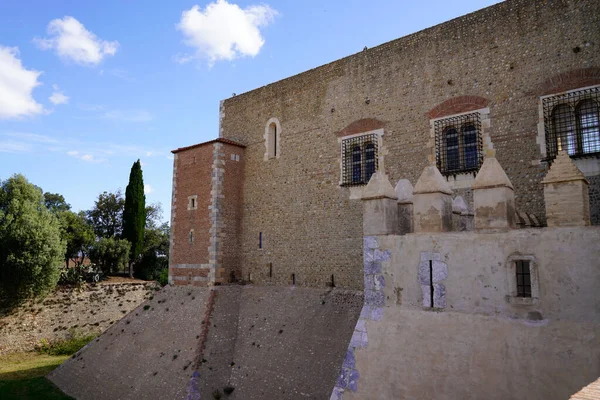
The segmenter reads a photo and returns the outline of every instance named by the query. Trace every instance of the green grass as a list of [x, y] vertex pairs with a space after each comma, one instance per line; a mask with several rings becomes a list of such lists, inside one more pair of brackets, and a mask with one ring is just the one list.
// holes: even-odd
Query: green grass
[[34, 352], [26, 353], [15, 353], [3, 356], [0, 356], [0, 381], [29, 379], [32, 378], [43, 377], [58, 366], [70, 356], [68, 355], [53, 355], [41, 354]]
[[38, 352], [16, 353], [0, 356], [0, 399], [5, 400], [19, 399], [32, 400], [44, 399], [55, 400], [68, 400], [73, 398], [64, 394], [51, 382], [44, 377], [50, 372], [96, 337], [95, 334], [82, 334], [74, 330], [69, 333], [69, 338], [50, 342], [44, 339], [38, 348]]
[[73, 398], [62, 393], [54, 384], [44, 377], [39, 377], [24, 380], [2, 381], [0, 379], [0, 397], [3, 400], [73, 400]]
[[71, 330], [68, 338], [49, 342], [47, 340], [43, 340], [37, 350], [42, 353], [55, 356], [64, 355], [71, 355], [75, 353], [98, 336], [95, 334], [89, 334], [85, 335], [75, 331], [76, 330]]
[[5, 400], [15, 400], [19, 399], [28, 400], [40, 400], [44, 399], [55, 400], [72, 400], [72, 397], [65, 395], [51, 382], [45, 378], [47, 374], [58, 366], [70, 356], [66, 355], [51, 355], [33, 352], [29, 353], [15, 353], [3, 356], [0, 356], [0, 399]]

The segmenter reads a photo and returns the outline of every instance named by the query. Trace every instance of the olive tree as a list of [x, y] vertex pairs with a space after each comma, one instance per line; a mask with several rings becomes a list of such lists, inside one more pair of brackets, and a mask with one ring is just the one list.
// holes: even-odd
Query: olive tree
[[65, 243], [61, 238], [60, 225], [56, 216], [49, 212], [44, 203], [44, 198], [41, 190], [32, 184], [22, 175], [17, 174], [4, 181], [0, 182], [0, 298], [5, 303], [16, 304], [33, 297], [43, 297], [55, 288], [60, 274], [59, 270], [65, 253]]

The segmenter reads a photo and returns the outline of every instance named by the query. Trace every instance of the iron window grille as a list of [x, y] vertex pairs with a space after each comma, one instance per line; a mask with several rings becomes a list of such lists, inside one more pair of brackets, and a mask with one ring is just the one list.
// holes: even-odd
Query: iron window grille
[[474, 113], [441, 119], [434, 122], [435, 138], [435, 147], [437, 167], [444, 176], [454, 175], [471, 172], [476, 173], [479, 169], [483, 161], [483, 147], [482, 143], [480, 113]]
[[367, 184], [372, 176], [378, 169], [378, 135], [375, 133], [348, 138], [342, 140], [342, 186], [355, 186]]
[[531, 297], [531, 279], [530, 264], [528, 260], [515, 260], [516, 266], [517, 290], [517, 297]]
[[600, 154], [600, 120], [599, 115], [600, 93], [600, 86], [594, 87], [570, 92], [559, 95], [547, 97], [542, 100], [544, 117], [544, 125], [546, 140], [546, 160], [551, 161], [556, 157], [559, 147], [566, 151], [573, 158], [593, 156]]

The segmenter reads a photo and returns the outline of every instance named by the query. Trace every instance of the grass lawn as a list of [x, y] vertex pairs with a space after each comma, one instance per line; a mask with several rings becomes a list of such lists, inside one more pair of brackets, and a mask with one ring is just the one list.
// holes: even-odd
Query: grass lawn
[[56, 356], [32, 352], [30, 353], [15, 353], [4, 356], [0, 356], [0, 399], [5, 400], [21, 399], [28, 400], [40, 399], [59, 400], [73, 399], [71, 397], [64, 394], [51, 382], [44, 377], [70, 356], [64, 355]]

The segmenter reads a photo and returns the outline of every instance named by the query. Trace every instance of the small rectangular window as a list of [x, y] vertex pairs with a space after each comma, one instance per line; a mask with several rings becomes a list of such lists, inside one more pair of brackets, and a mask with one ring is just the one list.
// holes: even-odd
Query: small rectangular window
[[262, 249], [262, 232], [259, 232], [259, 249]]
[[188, 196], [188, 210], [196, 210], [197, 208], [197, 195], [191, 195], [193, 196]]
[[517, 297], [531, 297], [531, 278], [530, 265], [529, 260], [515, 260], [516, 268], [517, 290]]

